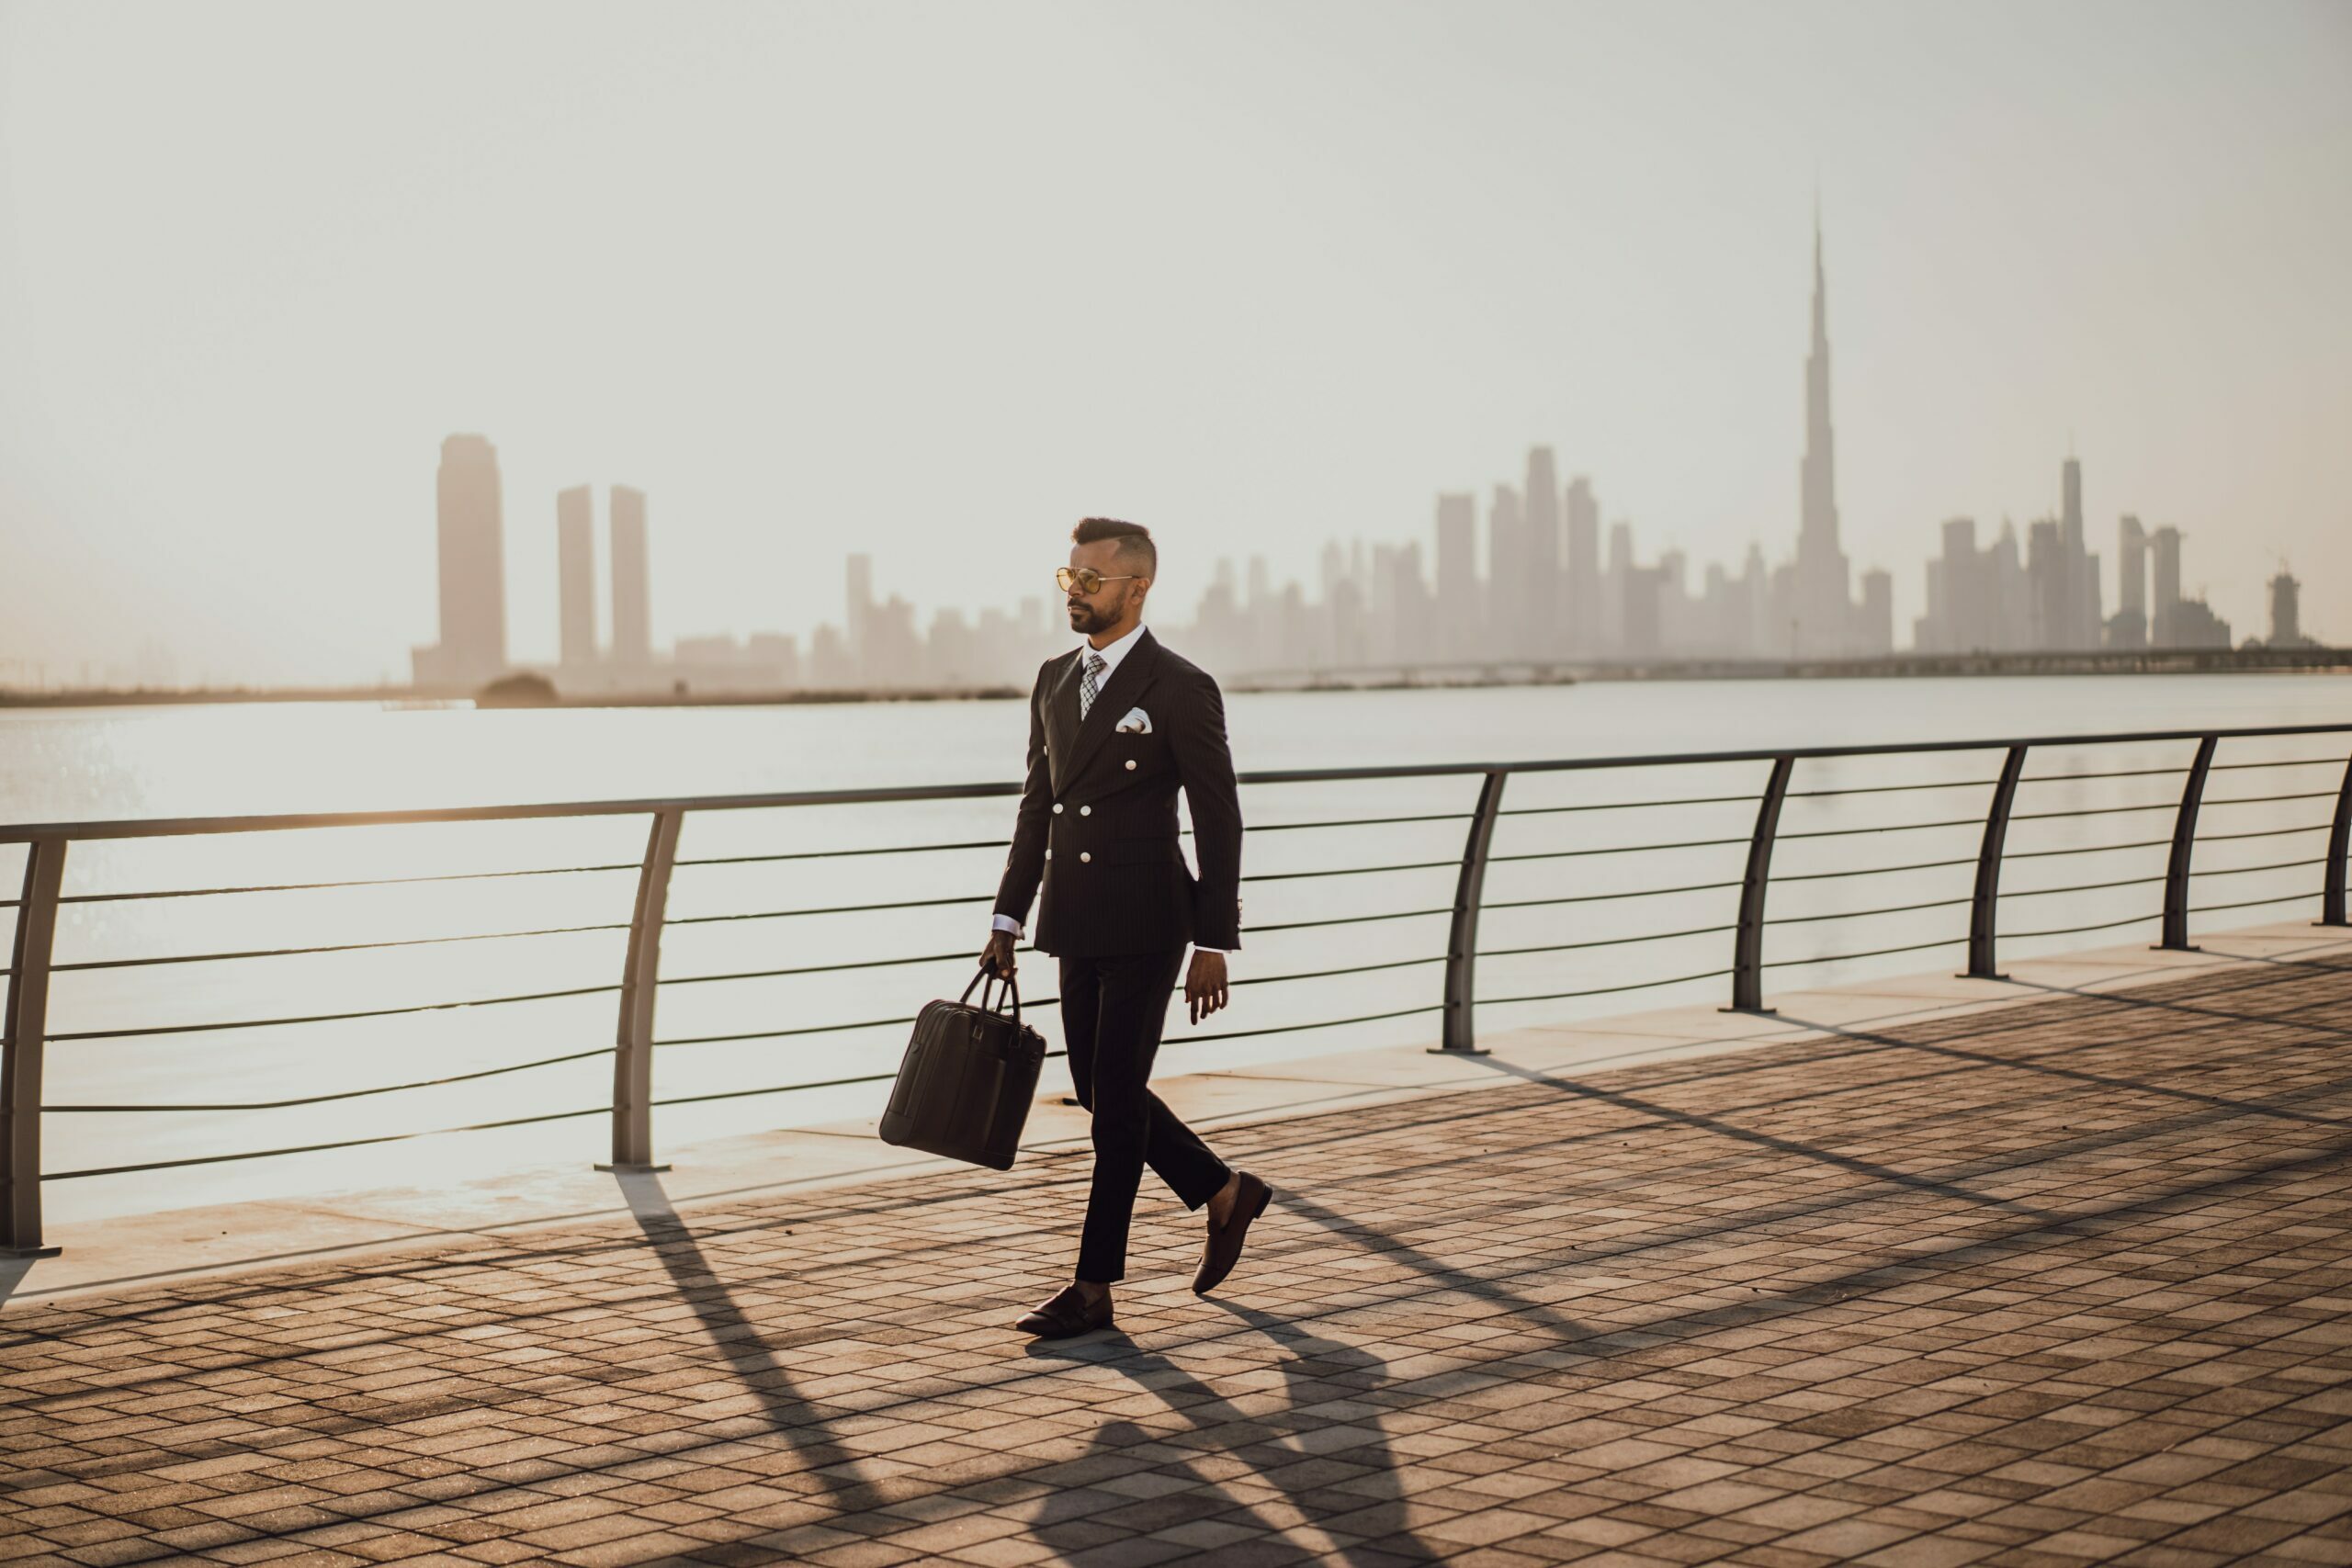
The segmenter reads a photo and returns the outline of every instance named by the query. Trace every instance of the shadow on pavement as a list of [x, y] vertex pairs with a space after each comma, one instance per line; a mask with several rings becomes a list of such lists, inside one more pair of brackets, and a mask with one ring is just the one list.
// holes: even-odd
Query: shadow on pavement
[[[1355, 1420], [1329, 1407], [1374, 1394], [1393, 1382], [1380, 1358], [1283, 1318], [1221, 1301], [1211, 1303], [1292, 1354], [1278, 1363], [1286, 1394], [1281, 1411], [1253, 1415], [1241, 1410], [1203, 1377], [1117, 1333], [1030, 1347], [1032, 1359], [1102, 1366], [1125, 1377], [1191, 1424], [1187, 1433], [1152, 1432], [1126, 1419], [1104, 1422], [1076, 1465], [1102, 1460], [1106, 1479], [1136, 1472], [1132, 1450], [1157, 1445], [1147, 1468], [1170, 1483], [1157, 1495], [1137, 1496], [1080, 1482], [1040, 1499], [1031, 1521], [1033, 1539], [1066, 1562], [1097, 1562], [1114, 1541], [1190, 1526], [1199, 1527], [1196, 1549], [1204, 1560], [1251, 1563], [1308, 1559], [1364, 1568], [1437, 1561], [1445, 1553], [1412, 1532], [1396, 1457], [1377, 1420], [1388, 1405], [1368, 1405]], [[1275, 1499], [1236, 1497], [1227, 1487], [1245, 1479], [1276, 1493]]]
[[[776, 1359], [698, 1245], [685, 1221], [677, 1214], [655, 1173], [632, 1171], [613, 1173], [645, 1241], [736, 1380], [759, 1401], [766, 1425], [818, 1462], [808, 1472], [821, 1480], [834, 1505], [848, 1509], [870, 1506], [875, 1500], [854, 1476], [857, 1454], [839, 1444], [822, 1420], [797, 1393], [791, 1372]], [[827, 1473], [834, 1466], [850, 1467], [853, 1479]]]
[[29, 1273], [36, 1258], [0, 1256], [0, 1303], [4, 1305]]

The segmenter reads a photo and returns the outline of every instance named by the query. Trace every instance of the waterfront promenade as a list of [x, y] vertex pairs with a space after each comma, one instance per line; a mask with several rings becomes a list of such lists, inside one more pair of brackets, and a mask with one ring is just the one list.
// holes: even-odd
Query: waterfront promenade
[[1476, 1062], [1405, 1054], [1170, 1083], [1179, 1109], [1224, 1109], [1219, 1143], [1282, 1190], [1233, 1284], [1208, 1303], [1185, 1290], [1197, 1235], [1172, 1204], [1146, 1202], [1118, 1332], [1034, 1347], [1006, 1325], [1065, 1273], [1087, 1168], [1068, 1112], [1047, 1113], [1015, 1173], [948, 1170], [689, 1199], [685, 1174], [622, 1178], [622, 1213], [143, 1284], [43, 1289], [75, 1255], [34, 1266], [0, 1317], [0, 1559], [107, 1564], [175, 1556], [229, 1562], [1143, 1562], [1826, 1563], [2343, 1562], [2352, 1550], [2352, 939], [2297, 922], [2203, 938], [2202, 954], [2119, 950], [2016, 964], [2010, 986], [1935, 977], [1779, 997], [1772, 1020], [1684, 1011], [1504, 1035]]

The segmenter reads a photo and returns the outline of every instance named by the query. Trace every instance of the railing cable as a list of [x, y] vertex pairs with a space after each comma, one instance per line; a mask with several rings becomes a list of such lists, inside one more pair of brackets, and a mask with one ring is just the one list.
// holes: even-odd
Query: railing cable
[[605, 1104], [582, 1110], [540, 1114], [462, 1125], [270, 1149], [43, 1173], [43, 1182], [121, 1175], [375, 1145], [457, 1134], [482, 1132], [594, 1116], [610, 1116], [611, 1105]]
[[1736, 929], [1735, 925], [1726, 924], [1687, 930], [1562, 943], [1493, 949], [1480, 948], [1476, 955], [1483, 958], [1574, 951], [1679, 939], [1695, 936], [1721, 934]]
[[992, 903], [994, 895], [981, 894], [937, 898], [776, 910], [684, 917], [667, 916], [664, 926], [676, 926], [871, 912]]
[[2098, 853], [2169, 846], [2171, 840], [2136, 840], [2109, 844], [2076, 846], [2031, 851], [2010, 851], [2004, 855], [2007, 860], [2060, 857], [2088, 853]]
[[2314, 824], [2262, 830], [2224, 833], [2200, 833], [2198, 840], [2200, 843], [2290, 835], [2300, 833], [2315, 833], [2326, 830], [2332, 824], [2323, 822]]
[[569, 927], [321, 945], [266, 950], [247, 950], [204, 953], [158, 955], [134, 958], [86, 961], [51, 964], [52, 972], [133, 967], [177, 964], [291, 956], [458, 943], [463, 942], [629, 930], [627, 922]]
[[1837, 919], [1860, 919], [1906, 912], [1967, 906], [1973, 902], [1973, 897], [1965, 897], [1855, 911], [1835, 911], [1813, 915], [1767, 917], [1766, 926], [1790, 925]]
[[1729, 966], [1697, 974], [1679, 976], [1656, 980], [1562, 992], [1497, 998], [1479, 998], [1480, 1006], [1510, 1005], [1527, 1002], [1572, 999], [1657, 988], [1724, 977], [1733, 973]]
[[123, 1104], [43, 1104], [44, 1112], [73, 1113], [122, 1113], [251, 1111], [300, 1107], [447, 1086], [583, 1060], [610, 1056], [615, 1047], [609, 1044], [584, 1051], [413, 1082], [268, 1101], [178, 1104], [165, 1103]]
[[2059, 773], [2024, 776], [2018, 781], [2020, 785], [2043, 783], [2079, 782], [2122, 778], [2177, 775], [2186, 771], [2184, 766], [2162, 767], [2073, 773]]
[[1247, 933], [1260, 933], [1390, 920], [1431, 916], [1451, 915], [1451, 908], [1441, 908], [1408, 910], [1247, 926], [1241, 929]]
[[1766, 968], [1779, 968], [1810, 964], [1826, 964], [1853, 962], [1867, 958], [1924, 951], [1930, 949], [1966, 944], [1967, 937], [1963, 934], [1928, 942], [1883, 948], [1850, 953], [1770, 960], [1762, 965]]
[[300, 883], [62, 895], [59, 903], [92, 903], [356, 887], [386, 886], [449, 882], [604, 873], [639, 870], [635, 863], [594, 865], [337, 880]]
[[2116, 919], [2062, 928], [2052, 928], [2036, 931], [2004, 932], [2004, 941], [2069, 935], [2108, 931], [2162, 919], [2162, 910], [2152, 910]]
[[2317, 898], [2319, 892], [2318, 888], [2290, 895], [2218, 904], [2189, 906], [2189, 913], [2208, 913], [2258, 907], [2287, 902], [2300, 902]]
[[1913, 831], [1958, 828], [1982, 828], [1982, 817], [1973, 817], [1968, 818], [1800, 831], [1781, 831], [1776, 836], [1781, 840], [1815, 839], [1903, 831]]
[[1544, 898], [1508, 900], [1485, 900], [1483, 907], [1488, 909], [1547, 907], [1724, 890], [1741, 887], [1741, 882], [1734, 880], [1668, 887], [1630, 889], [1611, 892], [1565, 896]]
[[2067, 894], [2162, 883], [2166, 879], [2164, 874], [2154, 874], [2087, 884], [2042, 888], [2013, 888], [2004, 890], [2002, 897], [2006, 899]]
[[1969, 856], [1922, 863], [1913, 863], [1893, 865], [1871, 865], [1803, 874], [1776, 874], [1772, 879], [1775, 884], [1818, 880], [1832, 880], [1853, 876], [1869, 876], [1975, 865], [1977, 857]]
[[1457, 869], [1459, 863], [1457, 859], [1419, 863], [1408, 863], [1359, 867], [1346, 867], [1244, 875], [1239, 880], [1245, 883], [1297, 880], [1334, 876], [1403, 872], [1428, 869]]
[[619, 992], [621, 986], [614, 984], [455, 1001], [312, 1015], [96, 1031], [51, 1032], [47, 1037], [52, 1041], [117, 1039], [334, 1021], [393, 1016]]

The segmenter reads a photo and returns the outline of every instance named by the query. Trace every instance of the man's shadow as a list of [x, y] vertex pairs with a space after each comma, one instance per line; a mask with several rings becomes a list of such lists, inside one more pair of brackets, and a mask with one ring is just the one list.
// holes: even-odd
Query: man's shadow
[[[1350, 1422], [1317, 1417], [1296, 1422], [1244, 1413], [1199, 1376], [1115, 1332], [1078, 1344], [1039, 1343], [1029, 1349], [1033, 1359], [1098, 1364], [1119, 1371], [1191, 1424], [1188, 1432], [1154, 1432], [1123, 1419], [1098, 1427], [1083, 1461], [1154, 1444], [1193, 1450], [1200, 1460], [1166, 1461], [1150, 1468], [1190, 1483], [1183, 1491], [1105, 1504], [1098, 1488], [1060, 1488], [1040, 1500], [1031, 1524], [1033, 1538], [1067, 1562], [1120, 1537], [1147, 1534], [1202, 1519], [1234, 1526], [1315, 1558], [1368, 1568], [1405, 1562], [1436, 1562], [1442, 1554], [1410, 1530], [1396, 1456], [1375, 1418], [1361, 1423], [1362, 1441], [1336, 1450], [1317, 1440]], [[1385, 1362], [1364, 1349], [1320, 1336], [1296, 1323], [1223, 1301], [1211, 1303], [1294, 1354], [1277, 1363], [1285, 1380], [1285, 1414], [1365, 1396], [1390, 1383]], [[1201, 1461], [1239, 1461], [1249, 1478], [1274, 1489], [1292, 1510], [1313, 1522], [1268, 1517], [1260, 1506], [1226, 1492], [1231, 1464], [1203, 1464]], [[1228, 1550], [1241, 1551], [1250, 1543], [1237, 1538]]]

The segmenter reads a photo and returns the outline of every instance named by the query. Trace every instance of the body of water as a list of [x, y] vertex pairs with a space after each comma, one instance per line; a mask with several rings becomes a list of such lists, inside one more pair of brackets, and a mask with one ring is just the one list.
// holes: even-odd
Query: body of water
[[[258, 1110], [60, 1111], [47, 1120], [51, 1172], [466, 1124], [606, 1104], [616, 998], [610, 991], [334, 1022], [138, 1034], [161, 1026], [343, 1012], [617, 985], [626, 937], [627, 923], [648, 822], [625, 818], [337, 829], [75, 844], [67, 862], [69, 897], [605, 865], [588, 873], [72, 903], [60, 921], [60, 964], [382, 942], [353, 951], [74, 969], [55, 976], [51, 1010], [51, 1045], [45, 1100], [52, 1106], [256, 1105], [566, 1057], [554, 1065], [428, 1089]], [[1026, 730], [1020, 703], [526, 710], [262, 705], [0, 711], [0, 821], [36, 822], [731, 794], [1015, 779]], [[682, 1097], [888, 1073], [905, 1040], [900, 1018], [962, 986], [985, 930], [1012, 800], [690, 815], [675, 874], [656, 1032], [659, 1096]], [[2352, 721], [2352, 682], [2335, 675], [2246, 676], [1693, 682], [1236, 695], [1228, 714], [1238, 766], [1251, 771]], [[1480, 1023], [1488, 1030], [1724, 997], [1738, 881], [1763, 763], [1527, 775], [1509, 786], [1481, 933]], [[1288, 1026], [1436, 1004], [1454, 871], [1476, 778], [1245, 789], [1245, 950], [1234, 959], [1235, 1007], [1195, 1031], [1177, 1016], [1162, 1072], [1434, 1038], [1433, 1010], [1333, 1029]], [[2001, 759], [1991, 751], [1799, 764], [1775, 857], [1767, 991], [1954, 965], [1962, 958], [1978, 827]], [[2015, 954], [2151, 938], [2187, 743], [2047, 750], [2030, 759], [2010, 839], [2001, 919]], [[2348, 740], [2329, 735], [2226, 746], [2209, 791], [2196, 893], [2208, 929], [2316, 912], [2320, 854]], [[352, 1153], [51, 1184], [53, 1215], [198, 1202], [276, 1181], [288, 1193], [374, 1180], [426, 1159], [442, 1175], [605, 1151], [606, 1123], [590, 1117]], [[885, 1084], [729, 1099], [657, 1111], [657, 1145], [872, 1113]], [[977, 847], [833, 859], [738, 859], [916, 843]], [[789, 911], [949, 897], [970, 901], [840, 916]], [[723, 977], [886, 959], [924, 962], [755, 978]], [[1051, 963], [1033, 957], [1023, 971], [1033, 997], [1051, 994]], [[22, 848], [0, 845], [0, 877], [21, 880]], [[1433, 819], [1326, 828], [1374, 816]]]

